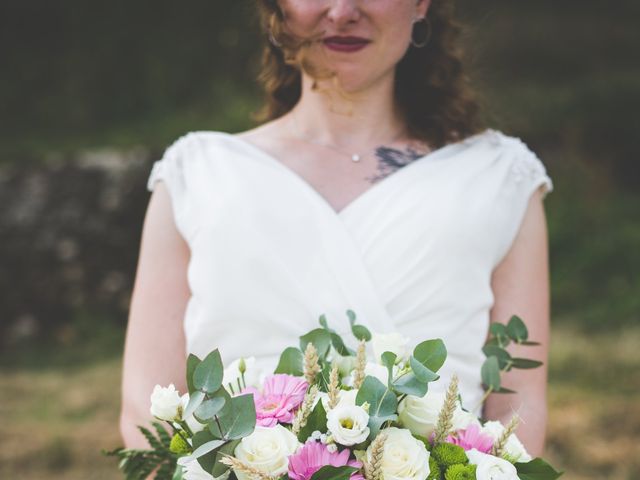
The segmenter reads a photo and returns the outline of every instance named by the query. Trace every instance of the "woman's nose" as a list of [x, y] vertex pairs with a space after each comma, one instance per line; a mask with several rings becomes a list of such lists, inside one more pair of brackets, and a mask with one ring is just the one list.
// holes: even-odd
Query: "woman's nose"
[[327, 14], [328, 19], [339, 27], [358, 20], [360, 16], [359, 0], [334, 0], [329, 2], [329, 6]]

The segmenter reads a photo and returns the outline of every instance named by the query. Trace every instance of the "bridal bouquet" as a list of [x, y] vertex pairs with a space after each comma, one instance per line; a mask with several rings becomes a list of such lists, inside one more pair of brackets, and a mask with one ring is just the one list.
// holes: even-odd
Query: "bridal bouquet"
[[[300, 345], [283, 351], [275, 371], [267, 372], [253, 357], [237, 359], [224, 368], [219, 351], [215, 350], [202, 359], [190, 354], [187, 363], [187, 391], [182, 396], [171, 384], [167, 387], [156, 386], [151, 396], [151, 414], [161, 422], [153, 422], [155, 432], [139, 427], [149, 442], [150, 450], [118, 449], [107, 453], [120, 458], [120, 468], [128, 479], [144, 479], [153, 474], [159, 479], [177, 480], [226, 479], [234, 476], [239, 480], [438, 480], [492, 479], [553, 480], [561, 475], [540, 458], [532, 459], [514, 433], [518, 422], [517, 416], [506, 426], [494, 421], [483, 422], [461, 407], [455, 376], [444, 393], [429, 392], [429, 384], [439, 379], [438, 371], [446, 361], [447, 351], [441, 339], [421, 341], [411, 352], [407, 351], [407, 339], [398, 334], [373, 335], [366, 327], [357, 323], [355, 314], [349, 310], [347, 314], [357, 346], [351, 349], [340, 335], [330, 327], [325, 316], [320, 316], [320, 326], [300, 337]], [[506, 325], [494, 324], [485, 349], [487, 359], [481, 370], [487, 392], [508, 393], [500, 384], [500, 373], [515, 368], [534, 368], [539, 362], [511, 357], [504, 348], [511, 341], [528, 345], [526, 326], [517, 316]], [[367, 357], [367, 343], [374, 356]]]

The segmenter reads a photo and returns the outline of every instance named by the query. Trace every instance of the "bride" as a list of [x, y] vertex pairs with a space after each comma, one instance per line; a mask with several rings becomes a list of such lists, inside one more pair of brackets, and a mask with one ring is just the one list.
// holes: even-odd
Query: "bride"
[[[349, 329], [345, 310], [354, 309], [359, 321], [379, 333], [399, 332], [413, 342], [429, 338], [443, 338], [449, 355], [441, 372], [443, 386], [456, 372], [465, 406], [471, 410], [484, 394], [479, 373], [484, 357], [481, 350], [491, 321], [505, 322], [515, 313], [526, 321], [532, 338], [543, 344], [526, 350], [526, 356], [546, 361], [549, 335], [547, 234], [543, 198], [553, 187], [540, 160], [520, 139], [483, 126], [461, 65], [457, 40], [458, 29], [449, 0], [259, 0], [266, 38], [261, 79], [267, 95], [262, 125], [240, 134], [210, 131], [190, 132], [176, 140], [153, 166], [148, 183], [151, 196], [144, 224], [124, 354], [121, 432], [128, 447], [147, 446], [135, 426], [149, 421], [149, 396], [155, 384], [173, 384], [185, 392], [185, 357], [191, 352], [201, 356], [218, 347], [225, 362], [251, 355], [273, 366], [281, 349], [296, 344], [298, 336], [314, 327], [322, 313], [338, 331]], [[546, 367], [508, 372], [503, 383], [517, 394], [491, 394], [484, 405], [483, 417], [507, 422], [515, 410], [523, 420], [517, 434], [533, 456], [543, 453], [546, 417]]]

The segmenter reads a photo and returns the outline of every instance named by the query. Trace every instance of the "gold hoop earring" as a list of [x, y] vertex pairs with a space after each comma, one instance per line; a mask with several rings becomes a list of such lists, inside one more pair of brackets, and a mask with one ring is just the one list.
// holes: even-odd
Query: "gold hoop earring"
[[273, 33], [273, 27], [276, 21], [276, 14], [274, 13], [270, 16], [269, 20], [268, 33], [268, 38], [271, 44], [277, 48], [281, 48], [283, 46], [275, 37]]
[[411, 44], [417, 48], [421, 48], [427, 45], [431, 36], [431, 26], [429, 20], [425, 17], [419, 18], [414, 20], [412, 33], [411, 38]]
[[279, 42], [277, 40], [273, 34], [273, 33], [270, 28], [268, 34], [268, 36], [269, 42], [274, 46], [277, 48], [281, 48], [283, 45]]

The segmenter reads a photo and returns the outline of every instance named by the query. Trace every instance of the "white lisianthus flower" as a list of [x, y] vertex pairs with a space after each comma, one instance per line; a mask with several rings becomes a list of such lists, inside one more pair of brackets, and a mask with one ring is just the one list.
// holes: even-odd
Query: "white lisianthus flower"
[[409, 337], [404, 336], [397, 332], [390, 333], [373, 333], [371, 341], [376, 362], [380, 363], [382, 354], [387, 351], [397, 354], [396, 364], [408, 357], [408, 349]]
[[327, 412], [327, 426], [335, 442], [345, 446], [351, 446], [365, 441], [370, 432], [368, 425], [369, 415], [361, 406], [344, 404], [340, 404]]
[[241, 366], [244, 370], [244, 380], [247, 387], [252, 387], [259, 388], [261, 384], [261, 380], [266, 372], [256, 364], [256, 357], [250, 357], [237, 359], [230, 363], [224, 370], [222, 384], [229, 393], [239, 393], [245, 386], [242, 380]]
[[156, 385], [150, 397], [151, 404], [150, 411], [151, 415], [161, 420], [172, 421], [181, 419], [182, 411], [182, 401], [178, 391], [176, 390], [174, 385], [172, 383], [167, 387], [161, 387], [160, 385]]
[[[381, 430], [381, 433], [385, 433], [387, 437], [384, 445], [381, 466], [382, 478], [386, 480], [423, 480], [427, 478], [430, 472], [429, 463], [430, 452], [427, 451], [425, 445], [420, 441], [413, 437], [409, 430], [393, 427]], [[367, 461], [371, 462], [372, 454], [372, 449], [370, 445], [366, 452]]]
[[476, 476], [476, 480], [519, 480], [515, 466], [506, 460], [487, 454], [481, 452], [475, 449], [465, 451], [471, 464], [477, 465]]
[[[532, 458], [526, 450], [524, 446], [514, 433], [508, 438], [504, 448], [504, 453], [508, 460], [514, 463], [517, 462], [528, 462], [532, 460]], [[495, 441], [503, 434], [505, 427], [498, 421], [488, 421], [483, 425], [481, 432], [491, 437]]]
[[[205, 425], [196, 420], [194, 416], [190, 415], [187, 419], [182, 416], [182, 419], [188, 426], [194, 434], [204, 429]], [[182, 406], [182, 414], [186, 409], [190, 398], [189, 393], [185, 393], [181, 398]]]
[[[413, 433], [428, 438], [435, 429], [438, 421], [439, 414], [444, 404], [445, 400], [446, 394], [442, 392], [428, 392], [422, 397], [418, 397], [409, 395], [402, 400], [398, 406], [399, 422]], [[472, 422], [480, 426], [478, 419], [472, 414], [463, 410], [458, 403], [454, 412], [452, 421], [453, 425], [453, 430], [459, 430], [467, 428]]]
[[[294, 453], [300, 445], [295, 435], [278, 423], [275, 427], [266, 427], [256, 426], [254, 432], [240, 441], [234, 451], [234, 456], [246, 464], [271, 476], [278, 477], [288, 472], [288, 457]], [[238, 480], [252, 480], [249, 476], [242, 472], [235, 471]]]

